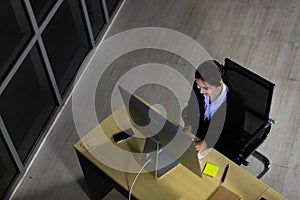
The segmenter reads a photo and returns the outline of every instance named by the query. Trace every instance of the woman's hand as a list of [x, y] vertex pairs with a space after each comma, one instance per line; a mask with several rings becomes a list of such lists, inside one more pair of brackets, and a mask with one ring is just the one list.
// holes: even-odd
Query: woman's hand
[[186, 125], [183, 129], [184, 132], [189, 135], [194, 139], [195, 139], [195, 143], [194, 141], [195, 145], [196, 151], [199, 152], [199, 153], [207, 148], [207, 145], [204, 140], [200, 140], [196, 137], [195, 136], [194, 134], [193, 136], [192, 130], [192, 126], [190, 125]]
[[195, 144], [196, 151], [199, 153], [206, 149], [207, 147], [207, 145], [204, 140], [200, 140], [202, 141], [196, 141]]

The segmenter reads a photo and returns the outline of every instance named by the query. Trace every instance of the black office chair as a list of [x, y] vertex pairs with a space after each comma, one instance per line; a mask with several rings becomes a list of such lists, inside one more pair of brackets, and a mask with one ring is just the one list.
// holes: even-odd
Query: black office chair
[[270, 131], [272, 123], [273, 125], [275, 121], [269, 118], [269, 113], [272, 99], [273, 91], [275, 85], [269, 81], [243, 67], [226, 57], [224, 67], [224, 79], [230, 83], [234, 90], [238, 91], [246, 100], [246, 109], [244, 130], [243, 134], [241, 138], [243, 144], [241, 149], [239, 153], [238, 164], [242, 164], [246, 166], [250, 163], [246, 159], [251, 155], [257, 159], [264, 164], [264, 170], [256, 177], [260, 179], [269, 169], [270, 167], [270, 162], [268, 158], [256, 150], [263, 142], [267, 137]]

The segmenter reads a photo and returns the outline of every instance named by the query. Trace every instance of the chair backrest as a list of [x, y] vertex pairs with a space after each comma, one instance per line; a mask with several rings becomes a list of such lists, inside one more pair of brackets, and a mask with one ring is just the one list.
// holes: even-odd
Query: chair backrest
[[275, 84], [274, 84], [258, 75], [227, 58], [226, 57], [224, 66], [226, 77], [233, 88], [241, 94], [246, 100], [246, 104], [247, 110], [251, 111], [253, 114], [257, 115], [263, 119], [268, 120], [269, 116], [270, 108], [272, 99], [273, 91]]
[[228, 58], [225, 59], [224, 69], [225, 79], [231, 84], [232, 88], [241, 94], [245, 98], [246, 102], [245, 130], [251, 134], [264, 123], [268, 121], [273, 92], [275, 84], [274, 84], [260, 76], [256, 74], [236, 63]]

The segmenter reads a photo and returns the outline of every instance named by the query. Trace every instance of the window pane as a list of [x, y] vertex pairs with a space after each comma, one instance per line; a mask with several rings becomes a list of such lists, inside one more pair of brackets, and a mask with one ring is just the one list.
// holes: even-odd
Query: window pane
[[12, 158], [8, 152], [8, 150], [1, 135], [2, 135], [0, 131], [1, 136], [0, 134], [0, 199], [2, 199], [3, 198], [6, 191], [18, 173], [17, 170], [16, 166], [15, 166]]
[[119, 0], [106, 0], [107, 8], [110, 16], [114, 10], [114, 9], [118, 3], [119, 2], [121, 1]]
[[49, 59], [53, 69], [54, 75], [58, 84], [59, 89], [61, 94], [63, 94], [77, 71], [80, 65], [84, 59], [89, 49], [88, 37], [87, 36], [86, 27], [84, 23], [78, 1], [76, 0], [68, 0], [63, 2], [63, 3], [48, 25], [44, 31], [42, 36], [44, 41], [45, 47], [48, 54]]
[[29, 21], [24, 9], [23, 1], [11, 0], [1, 0], [0, 3], [0, 45], [0, 83], [4, 77], [11, 67], [12, 64], [25, 46], [33, 33], [30, 24], [29, 26]]
[[35, 45], [20, 67], [8, 85], [0, 96], [0, 113], [15, 147], [22, 161], [24, 162], [40, 134], [49, 117], [54, 109], [56, 102], [49, 84], [49, 81], [46, 75], [44, 65], [41, 60], [40, 53]]
[[57, 0], [30, 0], [31, 5], [34, 13], [36, 17], [37, 23], [40, 25], [54, 4]]
[[101, 0], [96, 1], [94, 0], [86, 0], [86, 3], [89, 16], [93, 32], [94, 38], [95, 40], [101, 30], [105, 24], [105, 18], [102, 5], [100, 2]]

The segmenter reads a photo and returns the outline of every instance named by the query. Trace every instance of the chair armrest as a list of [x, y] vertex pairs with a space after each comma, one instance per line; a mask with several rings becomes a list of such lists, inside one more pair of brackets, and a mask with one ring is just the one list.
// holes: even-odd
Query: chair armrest
[[[247, 147], [253, 143], [255, 139], [256, 139], [262, 135], [267, 131], [269, 132], [270, 129], [272, 124], [275, 124], [275, 121], [273, 119], [269, 119], [268, 122], [265, 123], [255, 131], [255, 133], [251, 135], [251, 136], [247, 141], [242, 147], [240, 151], [242, 153], [244, 153]], [[265, 139], [264, 137], [263, 141]], [[253, 151], [255, 150], [254, 148]]]

